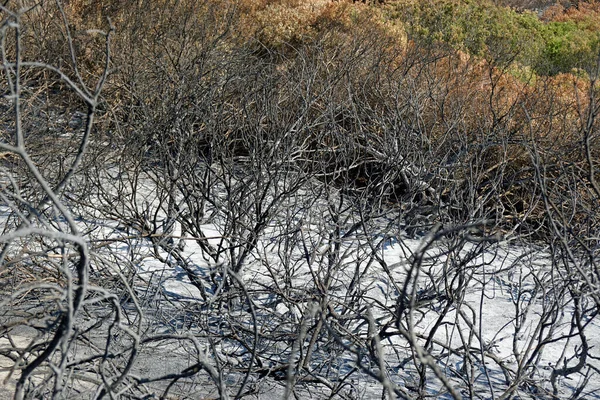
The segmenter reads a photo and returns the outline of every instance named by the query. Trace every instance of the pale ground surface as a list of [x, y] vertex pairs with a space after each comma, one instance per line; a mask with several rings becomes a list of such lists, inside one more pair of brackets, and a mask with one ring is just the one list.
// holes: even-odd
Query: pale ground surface
[[[493, 251], [487, 252], [472, 262], [483, 265], [480, 277], [469, 288], [465, 300], [477, 313], [485, 341], [494, 344], [494, 352], [500, 358], [510, 360], [513, 342], [514, 329], [510, 322], [514, 314], [511, 300], [515, 294], [517, 280], [527, 277], [528, 268], [542, 271], [548, 268], [547, 256], [543, 249], [535, 249], [499, 244]], [[200, 299], [199, 291], [191, 283], [182, 269], [169, 267], [155, 257], [152, 246], [144, 239], [130, 241], [128, 246], [117, 241], [111, 249], [125, 254], [133, 250], [137, 254], [139, 279], [157, 286], [165, 296], [176, 304], [192, 304]], [[390, 276], [396, 283], [405, 281], [407, 264], [406, 259], [420, 247], [424, 238], [412, 239], [400, 237], [383, 246], [382, 256], [390, 266], [391, 276], [379, 269], [372, 268], [361, 284], [375, 304], [392, 307], [395, 301], [394, 282], [390, 282]], [[151, 354], [144, 352], [136, 362], [133, 373], [148, 376], [157, 376], [186, 367], [186, 349], [161, 347]], [[213, 267], [206, 262], [201, 250], [194, 241], [186, 241], [184, 255], [202, 274]], [[11, 398], [18, 372], [9, 377], [9, 371], [0, 370], [0, 400]], [[600, 357], [600, 326], [596, 318], [587, 329], [591, 353], [595, 357]], [[94, 232], [98, 239], [114, 237], [123, 234], [113, 228], [119, 223], [111, 221], [90, 221], [104, 228]], [[373, 398], [381, 396], [381, 387], [365, 377], [361, 386], [362, 393], [356, 393], [357, 397]], [[250, 262], [242, 277], [249, 284], [262, 282], [260, 262]], [[204, 389], [197, 379], [186, 394], [191, 398], [217, 396], [214, 390]], [[270, 388], [262, 387], [261, 399], [281, 398], [283, 390], [279, 383], [267, 382]], [[258, 247], [265, 258], [275, 258], [268, 231]], [[547, 347], [542, 363], [560, 358], [560, 342]], [[32, 339], [32, 332], [21, 331], [13, 335], [16, 346], [26, 347]], [[362, 251], [359, 241], [350, 240], [344, 245], [348, 252], [348, 260], [358, 256]], [[597, 375], [590, 383], [588, 393], [584, 398], [600, 398], [600, 381]], [[309, 270], [305, 265], [297, 269], [294, 279], [301, 285], [312, 277]], [[435, 314], [420, 319], [415, 330], [426, 332], [431, 328]], [[220, 236], [221, 232], [216, 226], [207, 225], [205, 231], [206, 236]], [[459, 335], [449, 330], [445, 339], [449, 343], [459, 345]], [[324, 394], [307, 388], [306, 398], [319, 398]], [[445, 258], [441, 257], [435, 265], [429, 267], [432, 272], [440, 271]], [[491, 381], [496, 383], [499, 373], [490, 362]], [[11, 367], [12, 361], [0, 356], [0, 368]], [[282, 314], [293, 312], [300, 313], [300, 310], [289, 310], [281, 304], [276, 311]], [[533, 305], [530, 323], [534, 325], [539, 305]], [[383, 308], [374, 307], [374, 318], [384, 317]], [[531, 331], [525, 330], [517, 343], [525, 343]], [[448, 366], [460, 370], [461, 364], [453, 365], [450, 358]], [[596, 359], [588, 361], [600, 369], [600, 362]], [[342, 272], [341, 284], [352, 276], [349, 272], [345, 278]], [[86, 386], [85, 380], [78, 379], [76, 384]], [[433, 254], [441, 250], [434, 246], [429, 252]], [[568, 318], [562, 328], [568, 330]], [[4, 338], [0, 343], [0, 348], [7, 343]], [[526, 278], [521, 288], [527, 289]], [[353, 360], [340, 360], [350, 365]], [[317, 229], [309, 225], [306, 230]], [[514, 271], [526, 271], [520, 275]], [[481, 383], [485, 385], [482, 372]], [[214, 389], [214, 384], [205, 386]], [[531, 252], [530, 258], [523, 256]], [[564, 315], [570, 315], [567, 308]], [[169, 310], [155, 310], [160, 313]], [[215, 244], [220, 239], [212, 239]], [[401, 385], [408, 382], [398, 381]], [[177, 225], [175, 231], [181, 231]], [[482, 393], [487, 390], [482, 386]]]
[[[523, 255], [531, 252], [531, 249], [501, 245], [500, 250], [495, 249], [494, 253], [485, 255], [476, 261], [485, 264], [487, 279], [484, 297], [480, 285], [472, 285], [466, 300], [475, 310], [481, 307], [482, 313], [479, 317], [484, 338], [489, 342], [494, 342], [495, 353], [499, 358], [510, 359], [514, 332], [511, 321], [514, 316], [514, 309], [511, 299], [514, 294], [516, 276], [506, 273], [507, 266], [518, 264], [516, 260], [523, 259]], [[198, 291], [181, 271], [173, 270], [149, 256], [140, 272], [141, 276], [155, 276], [160, 273], [160, 283], [165, 294], [179, 301], [192, 301], [200, 299]], [[397, 282], [402, 282], [405, 276], [406, 254], [417, 250], [422, 241], [418, 239], [405, 239], [384, 247], [384, 257], [392, 267], [392, 274]], [[381, 303], [391, 305], [395, 301], [391, 294], [394, 290], [390, 284], [389, 279], [382, 271], [374, 269], [364, 284], [369, 289], [368, 294]], [[592, 354], [596, 357], [600, 356], [600, 325], [595, 319], [587, 331]], [[186, 246], [186, 254], [198, 267], [208, 267], [201, 255], [201, 250], [192, 243]], [[547, 346], [542, 363], [554, 361], [560, 357], [563, 342]], [[530, 255], [536, 260], [532, 266], [542, 269], [547, 267], [546, 253], [541, 249], [535, 251]], [[380, 386], [365, 379], [364, 394], [368, 397], [379, 397], [381, 393]], [[600, 381], [596, 379], [590, 382], [586, 398], [600, 398]], [[434, 314], [429, 318], [424, 318], [417, 326], [417, 330], [428, 331], [433, 323]], [[283, 393], [281, 387], [273, 386], [273, 390], [264, 394], [258, 398], [279, 398]], [[447, 341], [459, 345], [459, 335], [455, 332], [450, 332]], [[489, 362], [492, 380], [501, 379], [500, 372], [493, 372], [493, 363]], [[525, 330], [524, 335], [519, 342], [525, 345], [531, 330]], [[536, 321], [535, 306], [529, 321], [533, 325]], [[250, 282], [256, 278], [250, 269], [246, 274]], [[206, 231], [218, 237], [218, 229]], [[568, 318], [563, 325], [565, 331], [569, 326]], [[320, 398], [318, 393], [311, 393], [311, 398]], [[310, 274], [299, 274], [306, 279], [310, 279]], [[152, 362], [143, 368], [153, 369]], [[288, 309], [280, 309], [280, 313], [286, 313]], [[461, 365], [454, 365], [458, 370]], [[439, 251], [433, 247], [432, 252]], [[431, 268], [441, 268], [439, 265]]]

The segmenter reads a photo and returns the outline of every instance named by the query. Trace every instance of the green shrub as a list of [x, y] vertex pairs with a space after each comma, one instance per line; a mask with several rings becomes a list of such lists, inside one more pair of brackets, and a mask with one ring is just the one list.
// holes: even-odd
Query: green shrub
[[574, 69], [587, 69], [593, 65], [598, 53], [599, 33], [595, 25], [586, 19], [545, 22], [540, 19], [537, 14], [528, 11], [520, 12], [507, 7], [499, 7], [487, 0], [434, 0], [426, 2], [403, 1], [394, 3], [390, 17], [406, 24], [410, 38], [416, 42], [446, 44], [456, 49], [497, 62], [517, 62], [524, 66], [532, 67], [538, 75], [554, 75], [564, 72], [570, 72]]
[[544, 47], [539, 59], [540, 63], [537, 67], [538, 71], [553, 75], [562, 72], [570, 72], [575, 68], [587, 69], [593, 64], [597, 54], [599, 37], [598, 32], [584, 29], [576, 23], [571, 21], [566, 21], [562, 22], [550, 22], [543, 25]]

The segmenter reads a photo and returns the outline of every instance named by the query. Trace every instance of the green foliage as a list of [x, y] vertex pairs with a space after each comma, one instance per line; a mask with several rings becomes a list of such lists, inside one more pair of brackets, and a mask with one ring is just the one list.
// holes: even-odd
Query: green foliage
[[588, 69], [594, 62], [598, 52], [599, 34], [595, 31], [584, 29], [577, 23], [570, 21], [562, 22], [551, 22], [544, 24], [542, 32], [544, 40], [544, 47], [540, 57], [540, 65], [537, 66], [538, 70], [543, 71], [549, 74], [554, 74], [562, 72], [570, 72], [575, 68]]
[[508, 63], [516, 61], [522, 65], [531, 67], [538, 75], [553, 75], [563, 72], [570, 72], [576, 68], [586, 69], [593, 64], [598, 53], [599, 35], [596, 25], [587, 20], [543, 22], [534, 12], [519, 12], [507, 7], [498, 7], [488, 0], [431, 0], [429, 1], [401, 1], [394, 4], [390, 18], [403, 20], [407, 27], [408, 33], [411, 39], [418, 42], [443, 43], [470, 54], [486, 58], [495, 62]]

